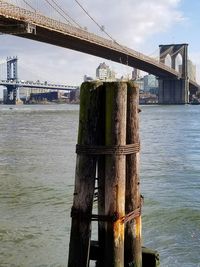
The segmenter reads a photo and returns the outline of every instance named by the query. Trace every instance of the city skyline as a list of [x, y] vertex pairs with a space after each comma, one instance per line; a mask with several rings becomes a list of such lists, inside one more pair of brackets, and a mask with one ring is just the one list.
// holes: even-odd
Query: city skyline
[[[198, 45], [198, 37], [196, 33], [199, 19], [197, 10], [200, 6], [200, 4], [193, 0], [188, 3], [182, 0], [161, 1], [161, 3], [155, 1], [126, 1], [126, 3], [119, 3], [115, 5], [113, 0], [108, 3], [104, 1], [96, 1], [95, 5], [87, 0], [83, 2], [86, 8], [100, 24], [104, 25], [106, 30], [120, 43], [150, 56], [155, 56], [156, 54], [151, 52], [156, 50], [158, 55], [158, 45], [165, 43], [189, 43], [189, 54], [190, 58], [197, 67], [197, 80], [199, 83], [200, 69], [200, 51]], [[98, 64], [103, 61], [121, 76], [131, 72], [132, 68], [93, 56], [70, 50], [13, 36], [1, 35], [1, 39], [2, 45], [0, 49], [0, 59], [4, 59], [8, 56], [18, 55], [19, 59], [19, 78], [27, 80], [45, 80], [71, 84], [80, 84], [83, 80], [84, 74], [91, 76], [95, 76], [95, 71]], [[87, 26], [88, 30], [103, 36], [103, 33], [96, 30], [94, 26], [82, 12], [72, 3], [68, 1], [59, 1], [65, 9], [69, 8], [74, 17], [78, 17], [81, 25]], [[102, 16], [103, 12], [101, 12], [105, 6], [113, 12], [108, 16]]]

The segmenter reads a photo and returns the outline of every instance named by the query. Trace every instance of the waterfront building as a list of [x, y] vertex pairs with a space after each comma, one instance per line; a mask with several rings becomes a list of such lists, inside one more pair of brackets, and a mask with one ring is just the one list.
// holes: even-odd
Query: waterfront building
[[145, 75], [144, 78], [144, 90], [145, 92], [156, 91], [158, 88], [158, 82], [157, 78], [153, 75], [151, 74], [147, 74], [149, 75]]
[[52, 90], [39, 88], [34, 88], [20, 87], [19, 90], [19, 98], [22, 100], [28, 100], [32, 94], [38, 94], [47, 93], [51, 91]]
[[108, 65], [105, 64], [105, 62], [101, 63], [100, 64], [97, 68], [96, 71], [96, 78], [100, 80], [115, 80], [115, 75], [114, 71], [111, 70]]
[[139, 91], [143, 91], [144, 89], [144, 79], [145, 78], [141, 77], [139, 78], [135, 81], [139, 89]]
[[140, 70], [136, 69], [138, 68], [133, 68], [132, 74], [132, 78], [131, 79], [135, 81], [139, 79], [140, 77]]

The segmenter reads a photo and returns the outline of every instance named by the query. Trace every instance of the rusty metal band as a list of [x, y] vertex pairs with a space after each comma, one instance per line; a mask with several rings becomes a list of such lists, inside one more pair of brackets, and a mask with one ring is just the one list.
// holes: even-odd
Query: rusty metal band
[[140, 143], [137, 143], [133, 144], [122, 145], [104, 146], [97, 146], [85, 145], [81, 145], [77, 144], [76, 147], [76, 153], [78, 154], [97, 155], [114, 155], [112, 154], [119, 155], [126, 155], [138, 153], [140, 150]]
[[112, 215], [105, 215], [89, 214], [82, 212], [79, 211], [72, 207], [71, 213], [71, 217], [73, 218], [77, 218], [81, 220], [101, 221], [104, 222], [113, 222], [113, 223], [119, 220], [122, 223], [126, 223], [130, 221], [131, 220], [135, 219], [141, 215], [141, 207], [136, 209], [133, 211], [124, 216], [120, 217], [118, 213], [116, 212]]
[[127, 214], [121, 218], [120, 218], [122, 223], [126, 223], [132, 220], [137, 218], [137, 217], [141, 216], [141, 208], [137, 208], [139, 209], [136, 209], [133, 211]]

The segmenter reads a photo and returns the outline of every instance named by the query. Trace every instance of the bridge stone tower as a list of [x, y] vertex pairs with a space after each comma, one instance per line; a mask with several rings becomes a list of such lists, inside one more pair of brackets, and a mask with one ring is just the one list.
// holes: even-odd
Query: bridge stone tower
[[161, 45], [159, 46], [160, 50], [160, 62], [165, 63], [166, 58], [169, 57], [171, 60], [171, 68], [176, 69], [176, 59], [179, 54], [182, 58], [182, 65], [178, 66], [180, 68], [176, 71], [180, 71], [180, 79], [165, 78], [159, 79], [159, 95], [158, 100], [159, 104], [184, 104], [188, 103], [189, 95], [189, 90], [188, 67], [188, 44], [170, 44], [168, 45]]
[[[16, 57], [7, 57], [7, 81], [14, 81], [18, 80], [18, 68], [17, 64], [18, 62], [18, 58]], [[9, 85], [7, 87], [7, 91], [6, 104], [16, 104], [18, 100], [18, 88], [17, 86]]]

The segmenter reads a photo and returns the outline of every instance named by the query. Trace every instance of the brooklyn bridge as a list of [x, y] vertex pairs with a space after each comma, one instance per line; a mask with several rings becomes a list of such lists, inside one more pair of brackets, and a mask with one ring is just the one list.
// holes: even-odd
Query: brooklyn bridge
[[[188, 43], [178, 44], [159, 45], [160, 51], [159, 60], [157, 60], [123, 45], [112, 38], [107, 39], [92, 33], [80, 26], [74, 25], [70, 23], [64, 23], [46, 16], [41, 13], [41, 11], [34, 8], [29, 5], [29, 9], [23, 8], [7, 1], [0, 0], [0, 32], [6, 34], [10, 34], [21, 37], [58, 46], [107, 59], [145, 71], [156, 76], [159, 82], [159, 104], [184, 104], [188, 103], [190, 94], [194, 94], [200, 87], [197, 83], [194, 77], [190, 75], [188, 63]], [[176, 64], [176, 60], [179, 55], [182, 59], [182, 63], [177, 70]], [[170, 57], [170, 66], [165, 64], [168, 57]]]

